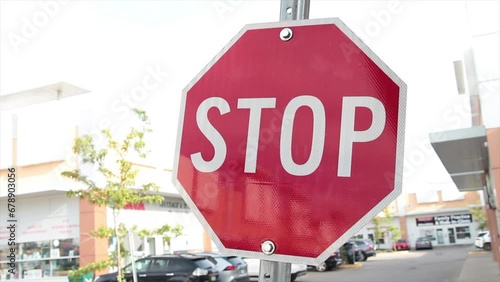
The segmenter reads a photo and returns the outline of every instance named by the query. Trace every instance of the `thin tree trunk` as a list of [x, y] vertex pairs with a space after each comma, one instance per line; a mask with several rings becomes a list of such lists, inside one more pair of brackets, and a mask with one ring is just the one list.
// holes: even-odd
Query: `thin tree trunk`
[[116, 279], [120, 282], [124, 281], [123, 280], [122, 274], [121, 259], [121, 244], [120, 239], [118, 234], [118, 230], [117, 221], [118, 211], [115, 209], [113, 209], [113, 217], [114, 231], [114, 235], [116, 239], [117, 249], [117, 257], [118, 279]]

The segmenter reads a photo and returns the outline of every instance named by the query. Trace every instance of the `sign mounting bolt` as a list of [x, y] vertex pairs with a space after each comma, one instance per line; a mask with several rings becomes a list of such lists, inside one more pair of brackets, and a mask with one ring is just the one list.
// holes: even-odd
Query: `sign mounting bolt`
[[283, 41], [288, 41], [292, 38], [293, 34], [292, 30], [289, 28], [285, 28], [280, 31], [280, 39]]
[[273, 242], [269, 240], [265, 240], [261, 245], [261, 249], [264, 254], [269, 255], [273, 254], [275, 252], [276, 248], [274, 242]]

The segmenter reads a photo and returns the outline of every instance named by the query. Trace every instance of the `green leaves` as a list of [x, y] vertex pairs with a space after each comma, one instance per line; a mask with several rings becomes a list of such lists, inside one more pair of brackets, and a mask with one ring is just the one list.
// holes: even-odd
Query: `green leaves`
[[[388, 206], [383, 209], [381, 213], [373, 218], [371, 222], [373, 224], [374, 238], [375, 244], [379, 246], [379, 240], [384, 238], [384, 232], [390, 232], [392, 241], [399, 239], [401, 233], [399, 229], [392, 225], [392, 221], [394, 214], [390, 210], [390, 206]], [[394, 239], [395, 235], [399, 238]]]
[[471, 207], [469, 210], [473, 217], [473, 220], [478, 223], [477, 230], [485, 230], [487, 227], [487, 218], [486, 213], [484, 207], [480, 206], [476, 206], [478, 207]]
[[69, 277], [72, 277], [76, 279], [82, 278], [85, 274], [89, 273], [93, 273], [93, 272], [111, 267], [116, 265], [116, 263], [110, 258], [109, 257], [108, 259], [101, 261], [88, 264], [89, 265], [79, 267], [77, 270], [72, 270], [68, 272]]
[[170, 244], [170, 240], [182, 234], [183, 230], [183, 227], [179, 225], [172, 227], [169, 225], [164, 225], [160, 227], [152, 230], [143, 229], [138, 231], [137, 232], [137, 228], [135, 226], [132, 230], [138, 234], [139, 236], [144, 237], [163, 236], [164, 243]]
[[117, 140], [109, 129], [103, 129], [101, 132], [104, 142], [104, 147], [100, 148], [91, 135], [84, 135], [75, 139], [73, 150], [80, 158], [82, 163], [93, 165], [97, 172], [107, 181], [99, 186], [85, 175], [78, 169], [70, 171], [64, 171], [62, 175], [85, 185], [86, 189], [68, 192], [68, 196], [87, 199], [93, 204], [104, 205], [117, 210], [123, 209], [125, 205], [146, 202], [157, 202], [161, 201], [158, 197], [147, 195], [147, 193], [158, 191], [158, 186], [152, 183], [148, 183], [143, 185], [136, 185], [136, 179], [139, 171], [129, 159], [131, 153], [135, 153], [144, 159], [147, 155], [146, 146], [144, 140], [145, 134], [151, 132], [149, 125], [149, 120], [145, 111], [137, 109], [132, 109], [142, 124], [137, 128], [131, 128], [122, 140]]
[[[61, 172], [63, 176], [85, 185], [84, 189], [68, 191], [67, 196], [88, 200], [92, 205], [106, 206], [112, 209], [114, 227], [101, 226], [90, 234], [96, 238], [117, 238], [118, 246], [117, 250], [109, 255], [108, 259], [83, 266], [69, 274], [77, 278], [88, 272], [92, 272], [114, 266], [118, 266], [118, 276], [123, 277], [121, 269], [122, 256], [126, 253], [124, 246], [124, 239], [129, 231], [124, 224], [117, 224], [117, 218], [120, 212], [127, 204], [152, 203], [160, 203], [165, 199], [156, 193], [160, 187], [154, 183], [137, 184], [136, 181], [139, 171], [136, 165], [129, 160], [135, 155], [145, 159], [149, 152], [146, 148], [145, 136], [152, 131], [146, 112], [138, 109], [132, 109], [141, 124], [129, 130], [122, 139], [117, 139], [109, 129], [100, 130], [103, 142], [98, 144], [91, 135], [84, 135], [75, 139], [73, 149], [74, 153], [77, 154], [81, 163], [92, 166], [94, 174], [91, 178], [78, 169]], [[171, 238], [178, 236], [182, 233], [182, 226], [171, 227], [167, 224], [159, 228], [150, 231], [146, 230], [136, 231], [142, 236], [164, 236], [164, 241], [169, 243]], [[104, 179], [104, 181], [96, 182], [92, 179]]]

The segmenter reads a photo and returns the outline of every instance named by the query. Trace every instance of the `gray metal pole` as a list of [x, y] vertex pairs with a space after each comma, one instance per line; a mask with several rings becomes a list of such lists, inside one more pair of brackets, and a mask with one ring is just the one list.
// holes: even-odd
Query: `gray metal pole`
[[133, 235], [130, 229], [128, 229], [128, 237], [131, 261], [132, 273], [133, 282], [137, 282], [137, 275], [135, 265], [135, 258], [134, 252], [135, 248], [133, 239]]
[[310, 0], [281, 0], [280, 11], [280, 21], [301, 20], [309, 18]]
[[258, 282], [291, 282], [291, 264], [287, 263], [271, 261], [261, 260], [260, 263], [259, 273], [259, 277]]
[[[260, 260], [259, 277], [258, 282], [291, 282], [291, 263], [277, 262], [274, 261]], [[280, 21], [302, 20], [309, 18], [310, 0], [281, 0], [280, 11]]]

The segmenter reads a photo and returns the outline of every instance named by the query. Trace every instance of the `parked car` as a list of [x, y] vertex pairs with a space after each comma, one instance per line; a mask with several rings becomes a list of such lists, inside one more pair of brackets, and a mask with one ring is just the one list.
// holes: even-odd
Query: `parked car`
[[343, 255], [343, 259], [347, 261], [350, 265], [358, 261], [362, 261], [364, 257], [363, 256], [361, 250], [357, 245], [357, 244], [351, 241], [347, 241], [340, 249], [340, 250]]
[[362, 261], [366, 261], [368, 257], [376, 256], [376, 247], [371, 240], [365, 239], [353, 239], [349, 241], [351, 241], [357, 244], [361, 251], [361, 256], [360, 260]]
[[479, 232], [478, 236], [475, 239], [475, 245], [478, 249], [479, 248], [486, 250], [491, 250], [491, 241], [490, 232], [488, 231], [481, 231], [483, 232]]
[[[250, 277], [251, 280], [257, 280], [259, 275], [260, 265], [260, 261], [259, 259], [249, 258], [244, 258], [244, 261], [247, 263], [248, 267], [248, 273]], [[298, 277], [303, 276], [307, 274], [307, 265], [299, 264], [291, 264], [291, 282], [295, 281]]]
[[331, 270], [336, 267], [342, 264], [342, 258], [341, 254], [339, 250], [338, 250], [334, 253], [323, 262], [318, 265], [308, 265], [308, 268], [313, 268], [317, 271], [322, 272]]
[[207, 257], [214, 265], [219, 272], [219, 276], [220, 282], [246, 282], [250, 281], [247, 265], [245, 261], [241, 258], [236, 256], [227, 256], [217, 253], [199, 253], [195, 255], [203, 256]]
[[404, 250], [409, 250], [411, 249], [410, 244], [406, 239], [399, 239], [395, 244], [393, 247], [393, 250], [397, 251]]
[[418, 237], [415, 244], [415, 248], [416, 250], [423, 249], [431, 249], [433, 248], [431, 239], [427, 237]]
[[[134, 264], [137, 274], [138, 282], [157, 281], [174, 281], [197, 282], [212, 282], [219, 281], [219, 273], [216, 269], [215, 265], [203, 256], [189, 256], [167, 255], [161, 255], [159, 256], [151, 256], [136, 260]], [[117, 282], [117, 272], [107, 274], [96, 277], [95, 282]], [[130, 264], [123, 268], [125, 278], [127, 282], [133, 282], [132, 265]]]

